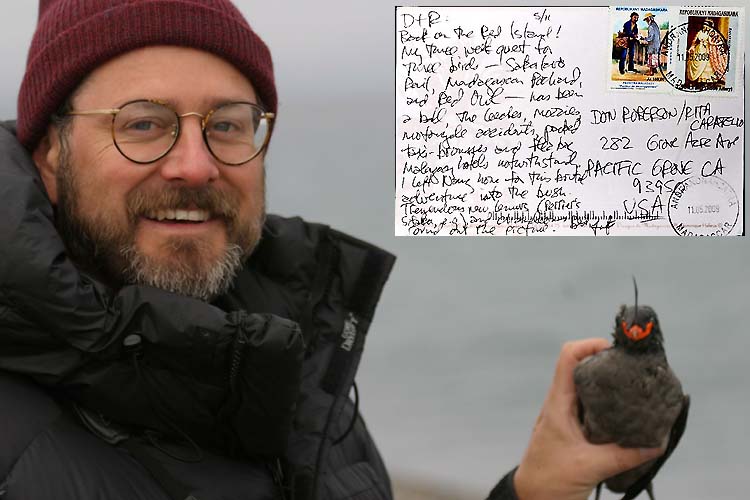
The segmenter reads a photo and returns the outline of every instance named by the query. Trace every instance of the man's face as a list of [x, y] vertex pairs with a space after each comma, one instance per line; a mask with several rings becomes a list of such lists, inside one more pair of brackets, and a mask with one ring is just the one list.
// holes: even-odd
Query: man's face
[[631, 16], [631, 19], [632, 23], [636, 23], [638, 21], [639, 17], [638, 15], [635, 15]]
[[[112, 141], [111, 114], [76, 116], [61, 137], [53, 127], [34, 155], [51, 198], [57, 207], [58, 227], [72, 256], [79, 264], [115, 284], [128, 283], [148, 284], [206, 300], [224, 291], [244, 259], [257, 244], [264, 217], [264, 171], [262, 154], [242, 166], [226, 166], [210, 154], [203, 140], [199, 116], [183, 117], [179, 139], [168, 155], [152, 164], [142, 165], [131, 162], [119, 153]], [[136, 99], [155, 99], [172, 103], [178, 114], [195, 112], [205, 115], [210, 109], [229, 101], [258, 102], [252, 86], [236, 68], [214, 55], [193, 49], [173, 47], [150, 47], [128, 53], [98, 68], [86, 80], [73, 100], [74, 110], [113, 109]]]

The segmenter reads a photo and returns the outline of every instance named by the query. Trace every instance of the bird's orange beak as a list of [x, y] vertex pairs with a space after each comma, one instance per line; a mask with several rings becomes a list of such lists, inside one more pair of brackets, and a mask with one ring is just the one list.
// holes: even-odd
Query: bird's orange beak
[[644, 329], [638, 325], [633, 325], [628, 327], [626, 322], [622, 321], [621, 325], [624, 333], [627, 337], [634, 341], [638, 341], [643, 339], [647, 337], [651, 333], [653, 326], [653, 322], [649, 321]]

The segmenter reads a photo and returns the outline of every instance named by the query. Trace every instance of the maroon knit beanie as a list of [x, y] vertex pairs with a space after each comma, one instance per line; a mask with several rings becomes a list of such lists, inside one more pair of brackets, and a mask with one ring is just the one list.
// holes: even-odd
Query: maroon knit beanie
[[238, 9], [228, 0], [40, 0], [38, 25], [33, 38], [18, 99], [17, 134], [20, 141], [29, 151], [33, 150], [46, 132], [50, 117], [63, 103], [88, 74], [107, 61], [126, 52], [149, 45], [173, 45], [197, 48], [213, 53], [230, 62], [249, 79], [267, 110], [276, 112], [277, 100], [270, 52], [265, 44], [252, 30]]

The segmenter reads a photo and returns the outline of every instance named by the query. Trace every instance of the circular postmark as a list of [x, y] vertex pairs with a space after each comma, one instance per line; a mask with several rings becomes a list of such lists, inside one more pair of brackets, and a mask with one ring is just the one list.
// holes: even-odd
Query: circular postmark
[[659, 70], [665, 80], [675, 89], [686, 92], [700, 92], [724, 87], [725, 79], [729, 66], [729, 45], [725, 36], [715, 28], [712, 20], [705, 18], [698, 22], [693, 21], [681, 24], [669, 30], [662, 39], [659, 53], [661, 59], [667, 61], [666, 68], [660, 64]]
[[716, 176], [693, 176], [682, 181], [675, 186], [668, 202], [668, 218], [673, 229], [679, 236], [722, 236], [730, 234], [734, 228], [738, 219], [740, 205], [735, 191], [727, 182]]

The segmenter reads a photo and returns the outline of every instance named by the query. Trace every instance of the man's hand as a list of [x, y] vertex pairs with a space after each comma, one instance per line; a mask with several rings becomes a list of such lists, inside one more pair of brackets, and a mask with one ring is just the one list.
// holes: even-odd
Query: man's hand
[[514, 484], [519, 500], [585, 500], [598, 483], [609, 477], [639, 465], [662, 454], [665, 448], [641, 449], [626, 449], [614, 444], [598, 445], [590, 444], [584, 436], [579, 422], [576, 392], [573, 380], [573, 370], [578, 363], [585, 358], [609, 347], [609, 341], [599, 338], [566, 343], [562, 348], [550, 389], [535, 425], [528, 447], [514, 477]]

